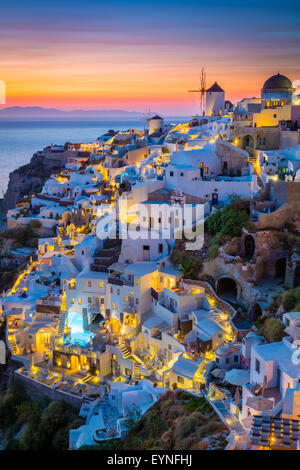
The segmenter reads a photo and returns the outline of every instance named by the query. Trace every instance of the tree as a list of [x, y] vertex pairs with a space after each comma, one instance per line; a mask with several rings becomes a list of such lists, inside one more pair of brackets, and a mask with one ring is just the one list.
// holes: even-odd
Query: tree
[[295, 306], [296, 302], [296, 298], [292, 290], [289, 290], [285, 292], [284, 293], [282, 296], [282, 304], [285, 311], [289, 311], [293, 309]]
[[277, 319], [273, 318], [268, 318], [265, 322], [263, 327], [259, 330], [260, 334], [261, 334], [265, 337], [267, 341], [271, 343], [273, 342], [277, 342], [281, 341], [284, 335], [284, 327], [281, 321]]
[[[212, 213], [206, 222], [206, 228], [209, 234], [213, 236], [219, 234], [219, 238], [221, 235], [225, 235], [229, 238], [240, 236], [242, 228], [243, 228], [249, 219], [248, 212], [249, 201], [244, 200], [237, 198], [233, 198], [231, 202], [222, 209], [218, 209]], [[224, 239], [219, 241], [225, 242], [226, 238]]]

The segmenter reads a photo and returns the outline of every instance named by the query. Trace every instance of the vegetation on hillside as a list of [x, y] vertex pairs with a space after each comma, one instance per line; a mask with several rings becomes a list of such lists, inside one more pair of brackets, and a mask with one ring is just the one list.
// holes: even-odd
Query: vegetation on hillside
[[190, 254], [184, 250], [184, 245], [181, 241], [176, 243], [171, 255], [171, 261], [176, 267], [181, 269], [185, 278], [197, 279], [200, 272], [202, 268], [202, 260]]
[[284, 328], [283, 324], [279, 319], [271, 318], [267, 318], [259, 329], [258, 334], [264, 337], [269, 343], [281, 341], [284, 335]]
[[208, 218], [205, 224], [205, 231], [212, 237], [208, 251], [208, 258], [213, 259], [218, 256], [219, 247], [223, 245], [228, 241], [235, 237], [239, 237], [244, 226], [245, 227], [249, 220], [249, 201], [241, 199], [237, 197], [232, 197], [230, 203], [223, 208], [216, 209]]
[[300, 311], [300, 286], [293, 289], [287, 290], [287, 291], [283, 293], [281, 301], [283, 307], [285, 311]]
[[61, 401], [54, 401], [50, 402], [46, 399], [43, 399], [39, 402], [34, 401], [28, 397], [23, 388], [18, 384], [13, 384], [8, 391], [2, 393], [0, 399], [0, 421], [2, 429], [5, 434], [4, 448], [7, 450], [67, 450], [69, 441], [69, 429], [75, 429], [84, 424], [84, 420], [78, 417], [78, 411]]
[[21, 247], [27, 246], [35, 249], [38, 245], [38, 235], [37, 231], [41, 226], [40, 221], [36, 220], [31, 222], [27, 226], [23, 228], [13, 229], [8, 229], [0, 234], [0, 240], [13, 240], [12, 249], [23, 248]]

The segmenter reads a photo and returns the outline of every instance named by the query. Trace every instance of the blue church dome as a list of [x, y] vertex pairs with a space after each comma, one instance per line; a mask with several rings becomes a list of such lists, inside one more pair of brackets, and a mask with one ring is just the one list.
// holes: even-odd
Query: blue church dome
[[263, 92], [271, 92], [275, 91], [280, 92], [291, 92], [293, 91], [292, 84], [288, 77], [285, 76], [278, 73], [277, 75], [274, 75], [270, 77], [270, 78], [266, 80], [263, 86]]

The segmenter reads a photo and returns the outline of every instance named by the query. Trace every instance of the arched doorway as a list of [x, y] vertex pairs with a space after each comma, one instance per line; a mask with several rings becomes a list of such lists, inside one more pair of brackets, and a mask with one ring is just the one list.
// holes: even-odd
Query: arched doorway
[[249, 312], [249, 320], [253, 323], [255, 323], [257, 319], [261, 317], [262, 313], [262, 311], [261, 306], [257, 303], [256, 303], [252, 305]]
[[248, 147], [253, 148], [254, 146], [254, 141], [252, 136], [248, 135], [246, 135], [243, 139], [243, 149], [246, 149]]
[[236, 282], [233, 278], [229, 277], [223, 277], [218, 279], [217, 284], [217, 295], [221, 298], [225, 300], [234, 301], [236, 301], [238, 297], [238, 287]]
[[277, 260], [276, 259], [275, 268], [275, 277], [278, 279], [283, 279], [284, 281], [286, 269], [286, 258], [281, 258]]
[[200, 120], [200, 126], [204, 125], [208, 123], [208, 120], [204, 118]]
[[255, 249], [255, 242], [252, 236], [250, 235], [246, 235], [244, 239], [244, 253], [246, 258], [249, 259], [253, 258], [254, 253]]

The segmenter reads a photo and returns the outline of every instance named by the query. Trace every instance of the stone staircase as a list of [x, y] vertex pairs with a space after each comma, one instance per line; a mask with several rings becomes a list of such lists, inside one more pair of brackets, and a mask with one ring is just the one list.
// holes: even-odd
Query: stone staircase
[[67, 307], [67, 301], [65, 291], [63, 294], [62, 301], [59, 314], [59, 324], [58, 333], [59, 335], [63, 335], [65, 330], [66, 317]]
[[132, 379], [134, 380], [138, 380], [139, 378], [139, 364], [136, 362], [133, 363], [133, 368]]
[[194, 382], [193, 384], [193, 388], [195, 392], [195, 393], [199, 393], [200, 395], [201, 389], [201, 384], [198, 382]]
[[260, 190], [264, 191], [264, 188], [262, 179], [257, 175], [257, 183], [260, 189]]
[[66, 312], [60, 312], [59, 315], [59, 324], [58, 333], [59, 335], [63, 335], [64, 334], [65, 326], [66, 316]]
[[256, 156], [249, 153], [248, 161], [249, 161], [255, 165], [257, 161], [257, 157]]
[[91, 271], [100, 272], [108, 272], [108, 268], [114, 263], [118, 261], [121, 249], [121, 240], [117, 239], [113, 240], [107, 239], [104, 243], [103, 248], [97, 248], [94, 254], [92, 262], [90, 266]]
[[210, 293], [206, 293], [206, 297], [210, 305], [210, 310], [213, 315], [215, 320], [218, 322], [223, 322], [222, 313], [216, 306], [216, 300], [214, 296], [209, 292]]
[[122, 353], [125, 359], [130, 358], [131, 354], [129, 347], [126, 345], [124, 339], [120, 338], [119, 340], [119, 344], [118, 346]]
[[17, 345], [15, 341], [15, 336], [13, 335], [8, 335], [8, 341], [9, 347], [13, 355], [16, 355], [17, 351]]

